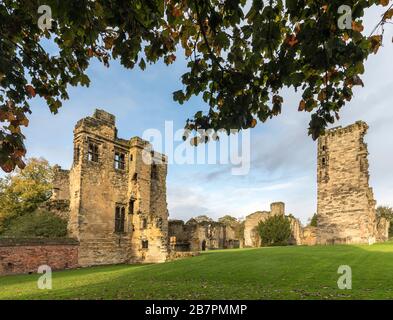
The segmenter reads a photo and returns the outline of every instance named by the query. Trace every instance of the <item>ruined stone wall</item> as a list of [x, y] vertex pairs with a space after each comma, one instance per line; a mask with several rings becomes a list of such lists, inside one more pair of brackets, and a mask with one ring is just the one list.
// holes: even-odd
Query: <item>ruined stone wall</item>
[[[244, 247], [257, 247], [261, 246], [261, 239], [258, 231], [258, 227], [259, 223], [264, 221], [270, 217], [277, 215], [285, 216], [285, 203], [281, 202], [276, 202], [271, 204], [271, 211], [259, 211], [249, 215], [246, 217], [244, 227]], [[290, 244], [297, 245], [301, 244], [302, 227], [300, 221], [292, 216], [293, 215], [288, 215], [289, 221], [290, 219], [291, 233]]]
[[186, 228], [184, 221], [180, 220], [169, 220], [169, 237], [176, 237], [176, 242], [179, 243], [183, 243], [188, 242], [190, 238], [190, 234], [189, 229]]
[[40, 209], [44, 210], [49, 211], [55, 214], [66, 221], [70, 220], [69, 219], [70, 213], [70, 201], [68, 200], [48, 200], [40, 206]]
[[31, 273], [38, 273], [38, 268], [42, 265], [46, 265], [50, 266], [52, 270], [59, 270], [79, 267], [78, 266], [78, 244], [76, 241], [69, 239], [54, 240], [46, 239], [28, 239], [23, 240], [13, 239], [0, 239], [0, 275]]
[[270, 216], [270, 212], [266, 211], [262, 211], [260, 212], [256, 212], [247, 216], [245, 221], [244, 234], [244, 246], [247, 247], [259, 247], [261, 244], [261, 240], [257, 229], [258, 225], [261, 221], [265, 221]]
[[295, 245], [301, 245], [302, 243], [302, 227], [300, 221], [292, 216], [289, 216], [290, 224], [292, 233], [291, 231], [291, 233], [290, 244]]
[[372, 190], [369, 186], [369, 167], [367, 146], [363, 140], [368, 128], [365, 122], [358, 122], [345, 128], [338, 128], [330, 130], [319, 139], [318, 150], [318, 244], [348, 243], [374, 243], [376, 239], [376, 224], [375, 203]]
[[[133, 138], [129, 141], [118, 138], [115, 123], [115, 117], [101, 110], [96, 110], [94, 116], [85, 118], [78, 122], [74, 131], [74, 162], [70, 175], [70, 208], [69, 233], [80, 241], [79, 256], [79, 263], [83, 266], [92, 265], [137, 262], [160, 262], [166, 260], [167, 250], [167, 217], [165, 180], [166, 182], [166, 164], [161, 164], [158, 169], [153, 184], [151, 177], [151, 159], [144, 159], [152, 155], [149, 150], [145, 155], [145, 149], [149, 143], [139, 138]], [[115, 214], [118, 207], [125, 215], [124, 232], [115, 232]], [[115, 165], [115, 154], [121, 154], [124, 158], [124, 169]], [[92, 159], [89, 149], [92, 145], [96, 146], [97, 159]], [[143, 242], [148, 245], [143, 248]]]
[[59, 166], [54, 166], [54, 170], [53, 187], [51, 200], [69, 200], [70, 196], [70, 189], [69, 174], [69, 170], [65, 170], [63, 169]]
[[271, 209], [270, 214], [273, 215], [285, 215], [285, 203], [281, 202], [276, 202], [271, 204]]
[[176, 241], [176, 245], [172, 244], [172, 250], [185, 251], [185, 249], [192, 251], [211, 250], [217, 249], [236, 248], [240, 247], [240, 241], [236, 232], [235, 226], [226, 225], [220, 222], [210, 221], [198, 221], [194, 219], [191, 219], [186, 223], [180, 220], [175, 220], [169, 221], [169, 239], [172, 239]]
[[378, 219], [377, 217], [377, 239], [375, 239], [379, 242], [384, 242], [389, 240], [389, 233], [390, 221], [387, 219], [383, 217], [379, 217]]
[[310, 226], [306, 226], [308, 227], [303, 228], [301, 238], [301, 244], [304, 245], [312, 246], [317, 244], [317, 227]]

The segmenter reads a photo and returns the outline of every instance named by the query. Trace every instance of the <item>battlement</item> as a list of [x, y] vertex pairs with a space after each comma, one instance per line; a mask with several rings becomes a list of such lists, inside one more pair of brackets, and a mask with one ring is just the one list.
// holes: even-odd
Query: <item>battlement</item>
[[344, 127], [340, 126], [332, 128], [326, 131], [325, 135], [323, 136], [332, 136], [337, 135], [350, 133], [354, 131], [359, 130], [364, 134], [366, 133], [369, 127], [366, 122], [362, 121], [357, 121], [357, 122], [348, 126]]
[[112, 125], [114, 126], [116, 122], [116, 120], [115, 116], [103, 110], [99, 109], [95, 109], [95, 111], [93, 117], [94, 118], [103, 122], [105, 122], [110, 125]]

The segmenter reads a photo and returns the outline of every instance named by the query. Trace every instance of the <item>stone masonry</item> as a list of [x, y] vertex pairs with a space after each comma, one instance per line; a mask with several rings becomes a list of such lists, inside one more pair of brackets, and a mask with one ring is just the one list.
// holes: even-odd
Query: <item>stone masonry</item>
[[78, 261], [80, 266], [104, 264], [151, 262], [162, 262], [166, 260], [168, 253], [167, 241], [168, 237], [168, 215], [166, 199], [166, 189], [167, 161], [165, 156], [153, 151], [149, 143], [137, 137], [127, 140], [118, 138], [114, 116], [102, 110], [96, 110], [93, 116], [84, 118], [77, 123], [74, 130], [74, 161], [70, 171], [58, 170], [60, 175], [55, 181], [55, 199], [64, 201], [69, 196], [70, 209], [68, 229], [69, 235], [80, 242]]
[[208, 219], [203, 221], [199, 221], [196, 219], [191, 219], [185, 223], [181, 220], [169, 220], [169, 239], [171, 248], [175, 251], [201, 251], [219, 249], [240, 248], [240, 241], [238, 233], [236, 231], [238, 227], [236, 224], [226, 224]]
[[[282, 202], [271, 203], [271, 211], [259, 211], [251, 214], [247, 216], [245, 220], [244, 235], [244, 247], [257, 247], [261, 246], [261, 240], [257, 228], [259, 223], [266, 220], [270, 217], [276, 215], [285, 215], [285, 204]], [[295, 218], [291, 215], [287, 215], [290, 220], [291, 228], [292, 233], [290, 241], [293, 244], [300, 244], [301, 240], [301, 225], [298, 219]]]
[[363, 141], [368, 128], [366, 123], [361, 121], [344, 128], [339, 127], [327, 131], [325, 135], [320, 137], [318, 145], [318, 206], [317, 213], [318, 219], [317, 244], [366, 243], [371, 244], [375, 242], [377, 234], [376, 212], [375, 207], [376, 203], [373, 196], [373, 191], [369, 185], [369, 170], [367, 144]]

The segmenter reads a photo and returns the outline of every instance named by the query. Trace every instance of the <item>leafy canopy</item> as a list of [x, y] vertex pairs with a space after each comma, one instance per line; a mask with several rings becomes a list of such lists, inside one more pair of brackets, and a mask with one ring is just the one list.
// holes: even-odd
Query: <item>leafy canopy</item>
[[[352, 7], [352, 30], [343, 30], [337, 27], [339, 6], [344, 3], [340, 0], [252, 0], [137, 0], [131, 1], [109, 0], [63, 0], [2, 0], [0, 4], [0, 122], [5, 123], [0, 128], [0, 167], [8, 172], [25, 166], [23, 159], [26, 152], [20, 127], [29, 125], [30, 99], [41, 97], [53, 113], [57, 113], [63, 101], [67, 99], [69, 86], [88, 86], [90, 82], [86, 70], [92, 59], [97, 59], [108, 67], [111, 59], [119, 59], [124, 67], [131, 69], [138, 65], [143, 71], [149, 63], [154, 63], [161, 59], [167, 64], [174, 63], [177, 53], [186, 56], [188, 69], [181, 79], [184, 89], [173, 93], [173, 98], [181, 104], [196, 95], [201, 95], [209, 108], [207, 114], [200, 111], [186, 123], [186, 129], [242, 129], [255, 127], [258, 120], [263, 122], [281, 113], [284, 100], [280, 93], [284, 87], [294, 88], [302, 91], [302, 99], [299, 103], [299, 111], [312, 112], [309, 134], [316, 139], [328, 124], [334, 122], [345, 102], [351, 100], [354, 86], [363, 84], [360, 76], [364, 71], [364, 62], [371, 53], [376, 53], [382, 42], [382, 35], [362, 35], [364, 10], [376, 4], [388, 6], [389, 0], [350, 0], [345, 3]], [[52, 11], [52, 28], [48, 30], [38, 28], [38, 7], [42, 4], [49, 5]], [[45, 38], [53, 42], [59, 52], [52, 56], [42, 44]], [[376, 31], [382, 33], [382, 27], [393, 15], [392, 7], [388, 8]]]

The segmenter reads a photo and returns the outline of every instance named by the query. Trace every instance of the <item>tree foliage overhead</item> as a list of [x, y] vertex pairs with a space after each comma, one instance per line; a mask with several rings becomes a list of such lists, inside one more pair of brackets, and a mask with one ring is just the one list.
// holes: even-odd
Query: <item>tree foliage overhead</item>
[[[209, 107], [208, 113], [198, 112], [186, 124], [187, 129], [242, 129], [255, 127], [258, 121], [262, 122], [281, 113], [284, 100], [280, 91], [288, 87], [302, 91], [302, 99], [299, 103], [299, 111], [312, 112], [309, 132], [315, 140], [328, 124], [333, 122], [346, 101], [352, 100], [352, 86], [363, 85], [360, 75], [364, 72], [364, 62], [371, 53], [376, 53], [382, 41], [382, 36], [377, 34], [369, 37], [362, 34], [362, 18], [365, 10], [375, 4], [388, 6], [389, 0], [351, 0], [346, 3], [352, 7], [353, 22], [350, 31], [337, 28], [338, 9], [344, 2], [336, 0], [252, 0], [137, 0], [131, 1], [109, 0], [70, 0], [66, 1], [50, 0], [3, 0], [0, 4], [0, 122], [5, 123], [0, 128], [0, 166], [7, 172], [24, 167], [23, 158], [26, 151], [20, 126], [27, 126], [31, 99], [40, 96], [54, 114], [68, 97], [68, 86], [87, 85], [91, 82], [85, 72], [93, 57], [108, 66], [111, 59], [119, 59], [123, 66], [131, 69], [138, 65], [143, 71], [147, 64], [163, 59], [166, 64], [174, 63], [177, 53], [186, 56], [188, 69], [181, 79], [184, 89], [174, 92], [173, 98], [181, 104], [195, 95], [201, 95]], [[42, 3], [52, 8], [52, 29], [43, 31], [38, 26], [38, 8]], [[58, 52], [54, 55], [41, 43], [47, 37], [57, 48]], [[380, 27], [393, 16], [391, 6], [382, 19]]]

